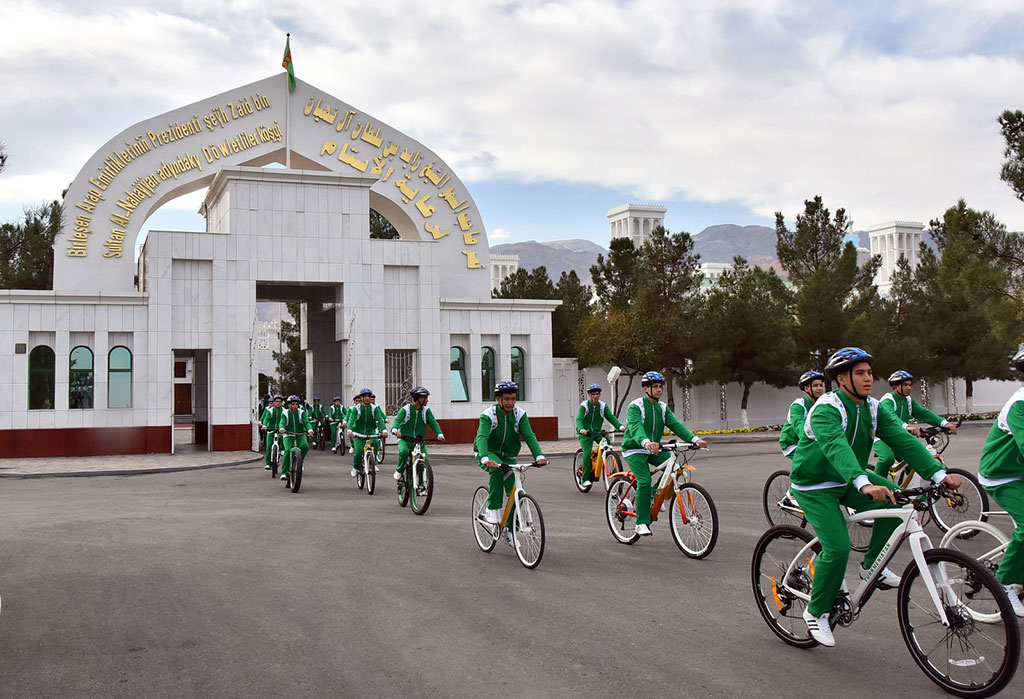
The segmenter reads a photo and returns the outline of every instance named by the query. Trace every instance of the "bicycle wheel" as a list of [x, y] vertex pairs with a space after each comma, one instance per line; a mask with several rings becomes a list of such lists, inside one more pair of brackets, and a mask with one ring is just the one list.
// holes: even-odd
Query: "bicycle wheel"
[[790, 491], [790, 470], [780, 470], [771, 474], [766, 481], [763, 489], [762, 502], [765, 516], [770, 526], [775, 526], [781, 524], [790, 524], [796, 526], [802, 526], [805, 521], [801, 509]]
[[382, 464], [385, 458], [386, 440], [382, 438], [379, 441], [379, 448], [375, 451], [376, 459], [376, 464]]
[[368, 450], [364, 452], [364, 470], [366, 481], [366, 488], [367, 494], [374, 495], [376, 476], [376, 465], [374, 453]]
[[401, 474], [401, 476], [397, 483], [397, 496], [400, 507], [405, 507], [409, 501], [410, 493], [410, 470], [408, 466]]
[[610, 483], [615, 474], [622, 473], [623, 469], [621, 458], [617, 453], [609, 450], [605, 456], [605, 467], [602, 473], [602, 478], [606, 492], [610, 487]]
[[271, 447], [271, 476], [275, 479], [280, 468], [281, 456], [280, 449], [276, 441]]
[[670, 527], [674, 541], [682, 553], [689, 557], [699, 559], [706, 557], [715, 547], [718, 534], [717, 510], [709, 493], [700, 485], [693, 483], [686, 483], [672, 499], [669, 505]]
[[413, 490], [411, 494], [411, 508], [414, 513], [418, 515], [423, 515], [429, 507], [432, 499], [433, 489], [433, 481], [432, 468], [427, 460], [420, 461], [420, 470], [419, 487]]
[[639, 540], [639, 535], [635, 531], [636, 522], [634, 501], [635, 495], [635, 485], [627, 476], [623, 475], [612, 479], [611, 485], [606, 496], [606, 517], [611, 532], [617, 541], [626, 544], [632, 544]]
[[535, 568], [541, 560], [544, 552], [545, 542], [545, 536], [544, 523], [541, 511], [535, 499], [527, 494], [520, 494], [519, 499], [519, 507], [512, 512], [512, 525], [514, 549], [522, 565], [529, 569]]
[[[957, 492], [964, 497], [962, 502], [955, 502], [951, 499], [943, 498], [929, 500], [928, 507], [933, 519], [941, 531], [946, 532], [953, 526], [960, 522], [972, 520], [987, 521], [987, 516], [984, 512], [988, 509], [989, 503], [987, 495], [981, 487], [974, 475], [962, 469], [956, 468], [949, 468], [946, 473], [959, 475], [963, 482]], [[964, 531], [964, 536], [969, 536], [973, 530]]]
[[488, 499], [489, 495], [487, 486], [479, 486], [474, 493], [472, 504], [472, 518], [474, 535], [480, 549], [485, 552], [492, 552], [497, 540], [494, 534], [497, 525], [490, 525], [485, 520], [485, 516], [488, 509]]
[[[987, 697], [1001, 690], [1010, 682], [1018, 665], [1020, 649], [1020, 632], [1017, 620], [1002, 587], [981, 564], [960, 552], [939, 548], [923, 552], [928, 572], [936, 584], [949, 627], [942, 624], [924, 577], [915, 559], [908, 565], [898, 591], [897, 610], [901, 632], [908, 648], [916, 663], [931, 680], [948, 692], [963, 697]], [[978, 615], [986, 616], [986, 623], [976, 623]]]
[[[786, 643], [801, 648], [812, 648], [818, 644], [811, 636], [802, 615], [807, 606], [807, 602], [793, 592], [810, 595], [813, 579], [812, 556], [805, 555], [806, 560], [800, 562], [786, 578], [786, 573], [790, 565], [801, 551], [814, 537], [804, 529], [789, 525], [778, 525], [765, 532], [755, 546], [751, 567], [751, 577], [755, 601], [762, 616], [773, 632]], [[820, 550], [820, 546], [814, 545], [814, 557]]]
[[288, 481], [291, 492], [298, 493], [301, 486], [303, 463], [303, 457], [300, 449], [296, 448], [292, 452], [292, 465]]
[[988, 522], [970, 520], [956, 524], [947, 531], [940, 542], [939, 547], [952, 549], [965, 554], [981, 563], [991, 573], [995, 575], [1002, 560], [1009, 539], [1006, 534]]
[[577, 449], [574, 455], [572, 469], [572, 473], [575, 486], [581, 492], [585, 493], [590, 490], [590, 486], [583, 487], [582, 477], [583, 453], [582, 449]]
[[[873, 532], [873, 528], [874, 519], [869, 520], [859, 520], [856, 522], [848, 524], [848, 530], [851, 543], [851, 550], [858, 552], [866, 552], [869, 546], [871, 537]], [[845, 506], [840, 506], [844, 516], [853, 515], [855, 511]]]

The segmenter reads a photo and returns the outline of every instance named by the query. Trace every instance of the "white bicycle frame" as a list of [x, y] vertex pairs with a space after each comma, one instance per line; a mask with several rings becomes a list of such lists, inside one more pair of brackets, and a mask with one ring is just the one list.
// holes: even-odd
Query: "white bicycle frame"
[[678, 449], [696, 445], [688, 442], [676, 442], [661, 446], [661, 451], [671, 451], [671, 457], [662, 464], [650, 469], [652, 474], [664, 471], [656, 487], [652, 489], [652, 498], [668, 484], [669, 480], [678, 474], [680, 478], [676, 485], [690, 483], [690, 471], [694, 470], [693, 466], [688, 468], [688, 464], [680, 463], [677, 457]]
[[514, 479], [514, 485], [504, 509], [502, 517], [497, 525], [492, 525], [492, 536], [496, 541], [500, 535], [507, 527], [500, 524], [500, 522], [509, 522], [510, 508], [514, 507], [516, 511], [516, 517], [522, 521], [519, 492], [525, 493], [523, 474], [531, 465], [509, 464], [503, 465], [508, 468], [513, 473]]
[[[911, 504], [898, 509], [880, 509], [863, 511], [845, 517], [848, 524], [866, 520], [877, 520], [883, 518], [901, 519], [904, 524], [896, 529], [883, 547], [878, 557], [869, 570], [870, 574], [849, 597], [853, 616], [860, 612], [862, 602], [866, 600], [867, 594], [905, 539], [909, 539], [911, 551], [940, 620], [944, 627], [950, 627], [936, 582], [925, 561], [924, 554], [933, 547], [930, 539], [921, 526], [918, 513]], [[815, 537], [801, 549], [788, 566], [783, 581], [789, 580], [794, 568], [817, 555], [811, 551], [819, 539]], [[783, 586], [791, 594], [809, 603], [810, 595], [794, 589], [784, 582]], [[939, 584], [948, 590], [948, 581], [940, 579]], [[844, 577], [842, 589], [844, 593], [849, 593]]]
[[422, 444], [417, 441], [414, 446], [410, 456], [410, 464], [409, 466], [412, 470], [412, 491], [416, 491], [420, 485], [419, 481], [418, 466], [419, 462], [425, 462], [425, 458], [423, 457]]

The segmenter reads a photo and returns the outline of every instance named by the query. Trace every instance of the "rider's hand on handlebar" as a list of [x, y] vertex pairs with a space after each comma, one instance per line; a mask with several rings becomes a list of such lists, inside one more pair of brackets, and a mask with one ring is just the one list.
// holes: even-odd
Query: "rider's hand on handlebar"
[[962, 484], [962, 477], [956, 474], [948, 473], [940, 483], [949, 490], [957, 490]]
[[652, 441], [648, 441], [643, 447], [653, 454], [659, 453], [660, 449], [660, 443]]
[[944, 426], [949, 432], [955, 435], [958, 431], [958, 427], [957, 424], [951, 423], [946, 423], [948, 424]]
[[485, 468], [492, 469], [500, 468], [500, 463], [491, 459], [487, 459], [483, 461], [482, 460], [482, 464]]
[[866, 495], [876, 502], [883, 502], [887, 499], [894, 504], [896, 504], [895, 497], [893, 491], [885, 486], [868, 484], [862, 487], [859, 492]]
[[906, 429], [907, 431], [916, 437], [921, 437], [921, 431], [920, 427], [914, 426], [908, 426]]
[[707, 449], [708, 443], [704, 440], [700, 438], [698, 438], [694, 440], [694, 442], [697, 446], [703, 449]]
[[540, 458], [536, 460], [536, 464], [538, 467], [542, 467], [548, 463], [546, 458]]

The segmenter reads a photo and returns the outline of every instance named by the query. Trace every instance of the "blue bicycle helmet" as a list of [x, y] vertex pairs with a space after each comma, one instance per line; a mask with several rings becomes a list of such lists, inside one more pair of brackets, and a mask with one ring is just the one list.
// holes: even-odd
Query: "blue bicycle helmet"
[[287, 400], [288, 405], [294, 402], [295, 403], [300, 403], [301, 401], [300, 397], [296, 395], [290, 395]]
[[342, 397], [340, 396], [334, 396], [332, 399], [332, 401], [342, 401]]
[[862, 349], [855, 347], [845, 347], [835, 352], [829, 359], [825, 367], [825, 372], [829, 377], [833, 379], [839, 374], [862, 362], [866, 362], [873, 366], [873, 357], [868, 353]]
[[368, 395], [373, 396], [373, 392], [368, 388], [362, 388], [357, 395], [357, 397], [360, 397], [364, 395]]
[[598, 393], [602, 392], [602, 388], [597, 384], [593, 384], [588, 386], [586, 391], [589, 395], [589, 393], [598, 392]]
[[284, 401], [284, 396], [281, 394], [276, 394], [273, 396], [273, 400], [279, 400]]
[[495, 395], [498, 396], [508, 393], [514, 393], [518, 394], [519, 390], [518, 385], [512, 381], [501, 381], [495, 385]]
[[804, 389], [815, 380], [824, 380], [824, 376], [821, 372], [814, 370], [810, 370], [801, 375], [798, 381], [798, 388]]
[[905, 381], [911, 381], [915, 378], [909, 372], [902, 370], [898, 370], [889, 376], [887, 381], [890, 386], [900, 384]]
[[410, 389], [410, 394], [414, 399], [420, 397], [425, 397], [430, 395], [429, 391], [425, 387], [417, 386]]
[[645, 387], [654, 383], [658, 383], [665, 384], [665, 379], [663, 375], [656, 371], [649, 371], [642, 376], [641, 385]]

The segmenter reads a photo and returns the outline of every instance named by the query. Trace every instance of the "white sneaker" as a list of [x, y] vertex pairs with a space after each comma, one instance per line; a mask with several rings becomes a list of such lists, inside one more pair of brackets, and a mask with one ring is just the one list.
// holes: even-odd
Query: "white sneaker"
[[[881, 589], [898, 588], [901, 582], [901, 577], [893, 572], [886, 566], [877, 579], [877, 583]], [[859, 576], [862, 580], [866, 580], [869, 576], [868, 570], [860, 566]]]
[[515, 548], [513, 536], [511, 531], [507, 531], [504, 533], [505, 541], [509, 547]]
[[1021, 600], [1019, 592], [1015, 585], [1004, 585], [1003, 587], [1010, 601], [1011, 606], [1016, 616], [1024, 618], [1024, 602]]
[[592, 481], [588, 480], [584, 480], [581, 485], [586, 488], [592, 486]]
[[332, 447], [331, 450], [332, 453], [337, 453], [337, 447], [335, 446], [336, 447]]
[[641, 536], [651, 536], [652, 532], [647, 524], [637, 524], [635, 527], [635, 533]]
[[501, 510], [495, 510], [489, 509], [485, 511], [484, 520], [489, 524], [496, 525], [500, 522]]
[[264, 468], [266, 470], [270, 470], [271, 468], [272, 467], [268, 464], [269, 465], [265, 465]]
[[830, 627], [827, 614], [821, 617], [813, 617], [806, 607], [802, 614], [802, 616], [813, 639], [821, 645], [827, 647], [835, 647], [835, 640]]
[[285, 481], [289, 480], [288, 479], [288, 475], [287, 474], [283, 474], [280, 476], [280, 480]]
[[380, 466], [376, 464], [375, 463], [374, 468], [375, 472], [379, 472], [380, 470]]
[[352, 468], [350, 473], [351, 477], [355, 478], [356, 476], [357, 478], [358, 471], [354, 468]]
[[393, 472], [393, 477], [395, 481], [401, 481], [402, 479], [402, 473], [398, 471]]

